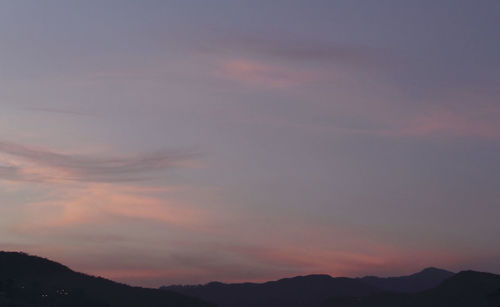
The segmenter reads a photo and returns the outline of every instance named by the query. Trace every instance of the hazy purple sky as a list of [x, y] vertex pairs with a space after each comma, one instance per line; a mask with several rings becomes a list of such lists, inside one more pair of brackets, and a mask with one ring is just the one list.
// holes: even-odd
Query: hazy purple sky
[[474, 269], [500, 273], [500, 78], [500, 0], [359, 1], [246, 1], [4, 0], [0, 2], [0, 249], [21, 250], [60, 261], [77, 270], [143, 286], [220, 281], [263, 280], [308, 273], [355, 276], [367, 274], [406, 274], [431, 265], [453, 270]]

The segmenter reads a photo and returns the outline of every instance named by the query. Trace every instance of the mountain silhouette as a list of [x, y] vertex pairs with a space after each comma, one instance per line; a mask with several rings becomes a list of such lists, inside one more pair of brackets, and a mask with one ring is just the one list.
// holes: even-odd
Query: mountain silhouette
[[172, 290], [184, 294], [201, 298], [218, 304], [222, 307], [304, 307], [316, 306], [331, 297], [360, 297], [387, 291], [411, 293], [420, 291], [434, 287], [454, 274], [448, 271], [432, 268], [428, 268], [418, 273], [407, 276], [384, 278], [375, 277], [349, 278], [342, 277], [334, 278], [328, 275], [316, 275], [302, 276], [263, 283], [250, 283], [228, 284], [212, 282], [205, 285], [187, 286], [176, 286], [162, 287], [162, 289]]
[[423, 270], [417, 273], [407, 276], [393, 277], [383, 278], [372, 276], [368, 276], [361, 278], [361, 281], [385, 291], [394, 292], [413, 293], [436, 287], [447, 278], [452, 277], [455, 273], [440, 269], [431, 267]]
[[129, 286], [98, 277], [91, 276], [76, 272], [61, 264], [43, 258], [15, 252], [0, 252], [0, 306], [16, 306], [20, 307], [43, 306], [60, 307], [58, 306], [79, 307], [144, 307], [148, 306], [157, 307], [212, 307], [217, 306], [175, 292]]
[[336, 278], [326, 275], [310, 275], [284, 279], [263, 283], [250, 283], [228, 284], [216, 282], [212, 282], [205, 285], [191, 286], [178, 286], [162, 287], [162, 289], [171, 290], [184, 294], [201, 298], [218, 304], [222, 307], [251, 307], [258, 306], [262, 307], [269, 306], [278, 307], [313, 306], [318, 304], [330, 297], [340, 295], [354, 296], [369, 295], [379, 290], [359, 280], [347, 278]]
[[470, 271], [463, 271], [449, 278], [435, 288], [417, 293], [382, 293], [361, 297], [333, 297], [321, 305], [321, 307], [425, 307], [500, 307], [500, 275]]
[[76, 272], [61, 264], [47, 259], [16, 252], [0, 252], [0, 306], [13, 307], [139, 307], [216, 307], [380, 307], [466, 307], [500, 307], [500, 275], [470, 271], [465, 271], [455, 274], [441, 269], [429, 268], [417, 273], [406, 276], [382, 278], [371, 276], [359, 278], [332, 277], [328, 275], [315, 275], [301, 276], [262, 283], [246, 283], [228, 284], [217, 282], [193, 286], [172, 286], [153, 289], [129, 286], [98, 277], [91, 276]]

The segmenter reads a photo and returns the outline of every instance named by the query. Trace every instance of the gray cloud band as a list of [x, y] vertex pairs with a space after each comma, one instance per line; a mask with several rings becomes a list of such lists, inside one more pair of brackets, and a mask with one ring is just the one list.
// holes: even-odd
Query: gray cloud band
[[52, 179], [58, 179], [78, 181], [113, 182], [134, 181], [146, 179], [152, 173], [178, 166], [180, 161], [184, 161], [193, 158], [195, 154], [183, 152], [158, 152], [139, 155], [132, 157], [105, 157], [95, 156], [73, 155], [58, 153], [47, 150], [35, 148], [15, 143], [0, 141], [0, 153], [23, 159], [31, 162], [37, 165], [64, 171], [65, 175], [55, 178], [49, 174], [34, 174], [30, 172], [25, 172], [25, 167], [17, 165], [6, 165], [0, 166], [0, 178], [17, 181], [44, 181]]

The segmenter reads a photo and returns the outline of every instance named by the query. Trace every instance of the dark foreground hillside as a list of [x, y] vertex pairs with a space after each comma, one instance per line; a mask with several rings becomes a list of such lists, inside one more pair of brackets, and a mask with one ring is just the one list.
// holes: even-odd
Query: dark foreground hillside
[[226, 284], [214, 282], [203, 286], [175, 286], [164, 288], [170, 290], [177, 291], [184, 294], [201, 298], [217, 303], [222, 307], [266, 307], [270, 306], [275, 307], [310, 307], [315, 306], [332, 296], [337, 295], [351, 295], [355, 296], [376, 293], [377, 289], [358, 280], [346, 278], [333, 278], [327, 275], [311, 275], [284, 279], [260, 284], [252, 283], [230, 284]]
[[191, 286], [172, 286], [163, 288], [217, 303], [222, 307], [315, 307], [332, 297], [362, 297], [377, 293], [389, 291], [410, 293], [432, 288], [455, 274], [444, 270], [430, 268], [408, 276], [385, 278], [374, 277], [354, 278], [334, 278], [328, 275], [316, 275], [302, 276], [263, 283], [251, 283], [229, 284], [214, 282], [205, 285]]
[[465, 271], [459, 273], [445, 281], [435, 288], [418, 293], [413, 294], [393, 293], [382, 293], [364, 297], [338, 298], [333, 297], [320, 306], [323, 307], [427, 307], [500, 307], [500, 275], [469, 271]]
[[0, 306], [37, 307], [47, 306], [56, 307], [149, 307], [211, 307], [216, 306], [209, 303], [177, 293], [155, 289], [132, 287], [101, 278], [94, 277], [75, 272], [60, 264], [43, 258], [27, 255], [22, 253], [0, 252]]

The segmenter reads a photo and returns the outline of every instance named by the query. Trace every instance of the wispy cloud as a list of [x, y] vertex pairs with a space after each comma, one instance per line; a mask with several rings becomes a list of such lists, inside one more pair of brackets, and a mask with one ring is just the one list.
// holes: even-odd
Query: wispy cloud
[[64, 115], [81, 116], [94, 116], [94, 115], [90, 113], [77, 110], [64, 109], [54, 108], [34, 107], [25, 107], [22, 109], [29, 111], [60, 114]]
[[16, 181], [21, 180], [25, 180], [27, 179], [22, 172], [22, 170], [18, 167], [8, 165], [10, 166], [0, 166], [0, 178]]
[[496, 106], [491, 105], [487, 107], [479, 107], [466, 109], [438, 107], [432, 108], [424, 114], [417, 116], [409, 122], [407, 127], [401, 130], [400, 134], [404, 135], [413, 136], [445, 135], [463, 137], [475, 137], [489, 139], [500, 139], [500, 124], [498, 120], [500, 117], [500, 108]]
[[110, 184], [97, 183], [81, 188], [72, 189], [68, 188], [63, 191], [59, 191], [60, 195], [56, 198], [27, 204], [24, 209], [28, 223], [23, 223], [16, 225], [15, 230], [27, 234], [31, 234], [45, 230], [46, 231], [56, 230], [60, 228], [70, 229], [82, 225], [110, 223], [116, 219], [121, 220], [125, 219], [163, 223], [190, 228], [200, 226], [206, 219], [205, 214], [185, 203], [169, 200], [165, 195], [159, 196], [147, 194], [147, 188], [143, 192], [138, 186], [127, 187]]
[[232, 33], [221, 38], [203, 42], [199, 52], [209, 57], [209, 61], [216, 64], [218, 68], [216, 72], [217, 76], [238, 81], [247, 85], [278, 89], [289, 88], [305, 84], [331, 81], [338, 78], [340, 74], [344, 75], [346, 71], [355, 70], [349, 73], [358, 73], [364, 70], [369, 71], [373, 69], [379, 70], [389, 67], [390, 62], [387, 51], [377, 50], [372, 48], [341, 43], [292, 38], [274, 37], [267, 35], [249, 35]]
[[0, 141], [0, 151], [4, 156], [4, 164], [0, 170], [0, 178], [9, 180], [32, 181], [78, 181], [101, 182], [118, 182], [138, 180], [148, 178], [152, 173], [178, 166], [195, 156], [191, 153], [183, 152], [158, 152], [139, 155], [131, 157], [113, 157], [78, 155], [68, 154], [4, 141]]
[[232, 59], [223, 61], [219, 64], [219, 70], [216, 72], [218, 76], [232, 80], [238, 81], [245, 84], [269, 88], [287, 88], [296, 86], [309, 81], [313, 78], [311, 73], [305, 73], [282, 66], [262, 63], [257, 61], [245, 59]]
[[320, 41], [308, 39], [304, 39], [276, 37], [271, 37], [268, 35], [257, 35], [239, 34], [233, 33], [213, 41], [205, 42], [201, 50], [205, 52], [221, 53], [231, 55], [239, 54], [252, 55], [299, 62], [309, 61], [314, 62], [344, 64], [352, 66], [365, 67], [378, 67], [385, 66], [389, 63], [387, 50], [381, 50], [364, 46], [337, 42]]

